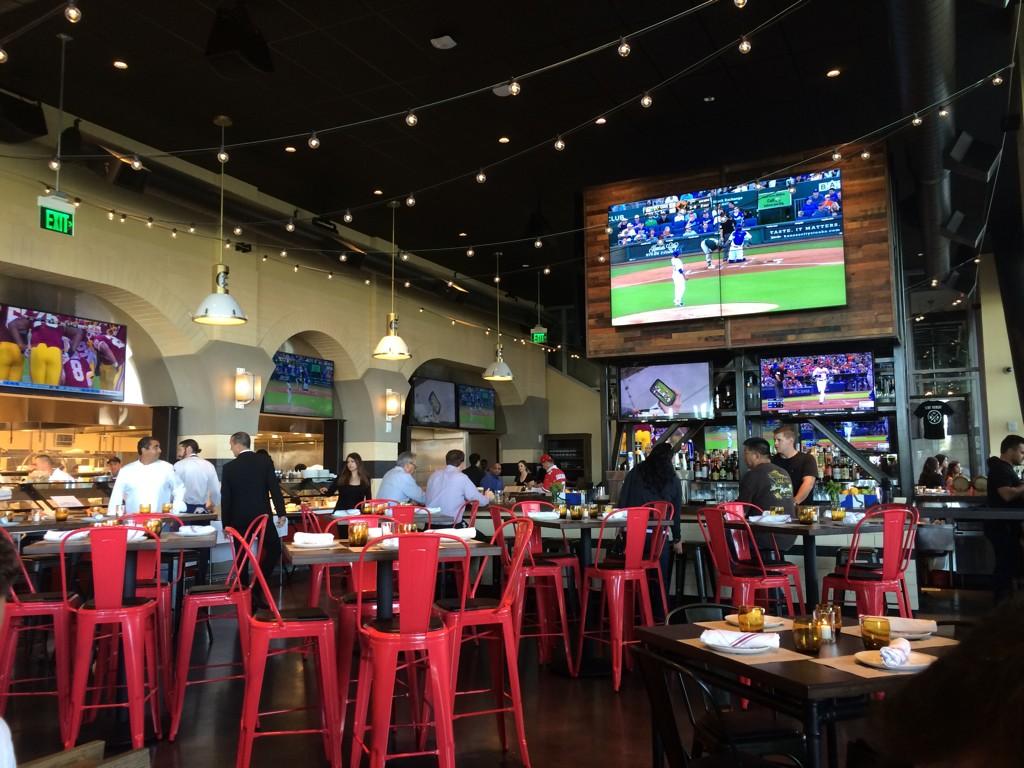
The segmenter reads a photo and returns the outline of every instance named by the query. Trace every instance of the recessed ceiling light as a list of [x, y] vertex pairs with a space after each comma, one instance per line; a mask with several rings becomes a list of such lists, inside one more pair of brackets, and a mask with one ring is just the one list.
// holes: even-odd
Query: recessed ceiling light
[[456, 42], [450, 35], [441, 35], [441, 36], [430, 39], [430, 43], [435, 49], [442, 50], [450, 50], [457, 46]]
[[510, 143], [510, 138], [506, 136], [500, 136], [497, 141], [501, 144], [506, 144]]
[[603, 125], [607, 123], [607, 121], [605, 117], [601, 116], [596, 119], [595, 122], [596, 125]]
[[126, 61], [120, 60], [116, 60], [112, 63], [114, 67], [119, 70], [125, 70], [129, 67]]
[[467, 237], [468, 235], [468, 233], [464, 232], [459, 232], [458, 235], [460, 237]]
[[384, 192], [380, 189], [373, 189], [373, 194], [377, 196], [382, 196]]
[[529, 268], [530, 265], [525, 263], [520, 266], [523, 268]]
[[837, 77], [841, 74], [841, 70], [837, 68], [831, 68], [826, 73], [826, 77], [833, 78]]
[[708, 95], [702, 98], [705, 103], [711, 103], [715, 101], [716, 99], [717, 98], [713, 95]]
[[294, 153], [297, 151], [296, 147], [289, 145], [284, 148], [284, 152], [290, 153]]

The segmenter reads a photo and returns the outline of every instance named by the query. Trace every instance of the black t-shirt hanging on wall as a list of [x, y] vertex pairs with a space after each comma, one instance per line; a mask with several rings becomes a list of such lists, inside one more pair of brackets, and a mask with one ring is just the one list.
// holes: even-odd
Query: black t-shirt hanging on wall
[[954, 411], [946, 402], [935, 400], [929, 400], [921, 403], [914, 412], [915, 417], [922, 418], [923, 434], [925, 439], [942, 439], [946, 438], [944, 417], [953, 415]]

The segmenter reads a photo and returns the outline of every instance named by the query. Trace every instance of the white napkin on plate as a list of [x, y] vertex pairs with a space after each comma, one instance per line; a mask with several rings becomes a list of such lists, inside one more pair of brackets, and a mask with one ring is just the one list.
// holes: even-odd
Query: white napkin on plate
[[69, 531], [53, 530], [49, 530], [45, 532], [43, 539], [46, 541], [60, 541], [67, 537], [69, 541], [81, 539], [88, 536], [88, 532], [83, 531], [72, 535]]
[[430, 533], [452, 535], [467, 541], [471, 541], [475, 539], [476, 535], [476, 531], [475, 527], [468, 527], [466, 528], [444, 528], [431, 530]]
[[344, 510], [335, 510], [333, 513], [333, 517], [343, 517], [352, 516], [360, 514], [360, 510], [354, 509], [346, 509]]
[[775, 633], [748, 633], [726, 630], [715, 630], [707, 629], [700, 636], [700, 641], [706, 645], [735, 647], [740, 648], [779, 648], [779, 635]]
[[181, 527], [178, 531], [179, 534], [189, 536], [200, 536], [214, 534], [217, 530], [211, 525], [186, 525]]
[[888, 646], [880, 649], [880, 656], [885, 667], [890, 668], [894, 668], [902, 666], [908, 661], [911, 651], [911, 647], [909, 641], [904, 638], [899, 637], [891, 640]]
[[126, 539], [128, 542], [132, 542], [141, 540], [147, 538], [147, 534], [143, 531], [137, 530], [129, 530]]
[[297, 546], [316, 547], [332, 547], [335, 541], [333, 533], [318, 533], [296, 532], [293, 537], [293, 541]]
[[603, 516], [603, 519], [608, 520], [623, 520], [628, 518], [628, 512], [624, 510], [618, 510], [607, 514]]
[[767, 524], [782, 524], [789, 523], [792, 518], [788, 515], [759, 515], [749, 517], [748, 520], [752, 522]]
[[915, 634], [936, 633], [938, 630], [937, 623], [933, 620], [917, 619], [898, 617], [867, 617], [870, 618], [884, 618], [889, 622], [890, 634]]
[[847, 511], [842, 521], [844, 525], [855, 525], [861, 521], [865, 517], [865, 513], [851, 512]]
[[559, 519], [559, 512], [552, 510], [541, 510], [528, 513], [529, 518], [544, 521], [551, 521]]

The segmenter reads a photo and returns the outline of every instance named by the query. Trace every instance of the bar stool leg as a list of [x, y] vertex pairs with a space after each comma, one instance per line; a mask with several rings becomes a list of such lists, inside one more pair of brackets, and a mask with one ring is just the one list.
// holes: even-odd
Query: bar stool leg
[[[501, 623], [500, 636], [503, 643], [509, 682], [509, 691], [512, 701], [513, 715], [519, 744], [520, 756], [524, 768], [531, 768], [526, 739], [523, 708], [518, 670], [517, 646], [511, 617], [504, 617]], [[452, 675], [456, 674], [457, 667], [453, 667]], [[502, 649], [496, 648], [495, 653], [500, 653]]]
[[236, 768], [249, 768], [251, 761], [256, 728], [259, 712], [259, 705], [269, 645], [269, 637], [264, 631], [252, 631], [250, 639], [250, 661], [243, 700]]
[[[389, 736], [398, 654], [398, 650], [383, 643], [374, 649], [372, 674], [373, 680], [372, 703], [371, 768], [383, 768], [386, 759]], [[450, 689], [447, 685], [443, 691], [437, 691], [435, 707], [443, 707], [450, 699]], [[435, 709], [435, 716], [440, 720], [440, 715]], [[410, 674], [415, 674], [415, 670], [410, 667]]]

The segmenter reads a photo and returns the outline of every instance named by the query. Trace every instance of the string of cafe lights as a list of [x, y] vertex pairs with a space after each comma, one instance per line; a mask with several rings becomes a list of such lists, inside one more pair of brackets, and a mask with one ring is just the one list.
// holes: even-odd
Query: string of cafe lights
[[18, 29], [0, 38], [0, 64], [6, 64], [9, 59], [9, 54], [6, 48], [9, 44], [46, 21], [62, 12], [66, 20], [72, 24], [78, 24], [82, 19], [83, 15], [81, 10], [78, 6], [77, 0], [67, 0], [42, 15], [32, 20]]

